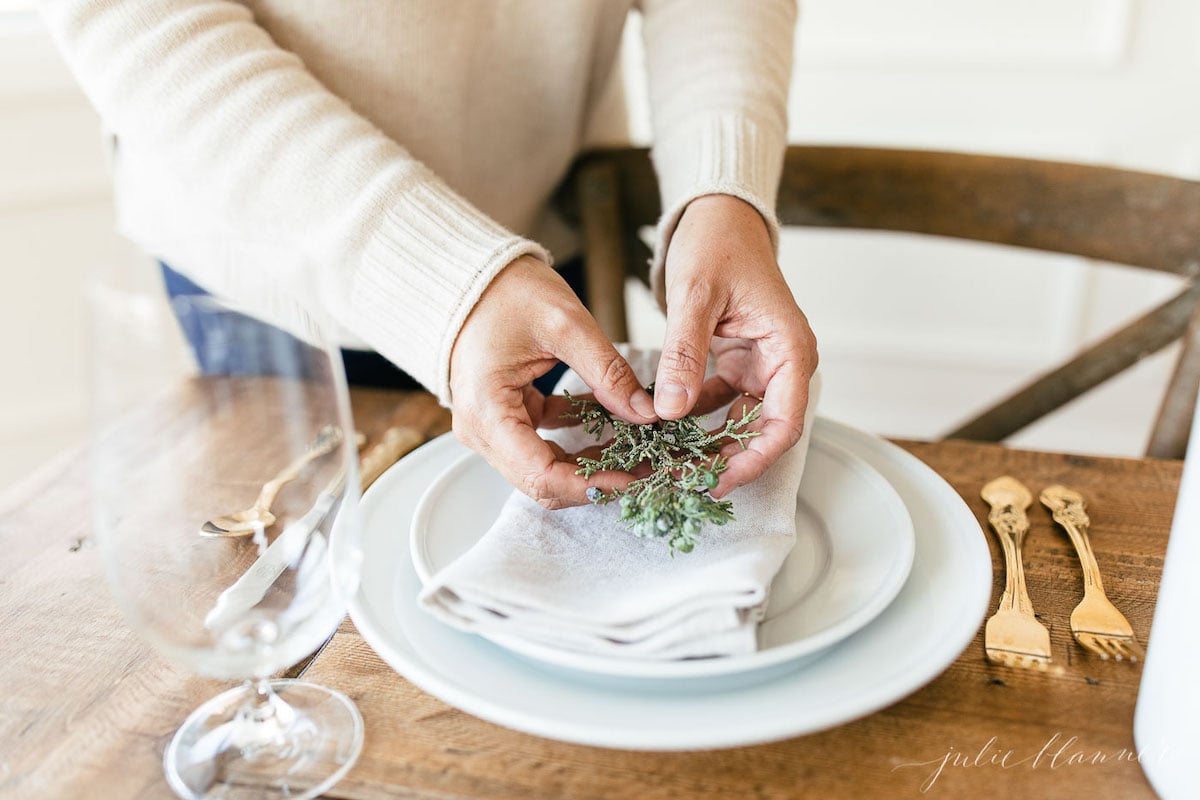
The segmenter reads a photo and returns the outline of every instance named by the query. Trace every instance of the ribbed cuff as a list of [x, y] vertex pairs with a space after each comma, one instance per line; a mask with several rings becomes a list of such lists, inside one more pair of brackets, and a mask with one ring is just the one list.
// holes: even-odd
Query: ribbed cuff
[[400, 200], [386, 211], [382, 224], [368, 243], [362, 263], [352, 283], [350, 307], [358, 316], [355, 327], [373, 347], [431, 390], [443, 405], [450, 406], [449, 374], [451, 349], [466, 318], [495, 275], [516, 258], [529, 254], [550, 263], [550, 255], [539, 245], [507, 231], [430, 175], [404, 192]]
[[654, 255], [651, 265], [651, 285], [660, 307], [666, 308], [664, 264], [671, 238], [687, 205], [698, 197], [713, 194], [731, 195], [749, 203], [759, 211], [767, 225], [772, 244], [778, 253], [779, 227], [775, 206], [786, 146], [786, 133], [771, 126], [760, 125], [738, 113], [724, 113], [698, 117], [681, 130], [655, 142], [652, 154], [659, 180], [663, 212], [657, 227]]

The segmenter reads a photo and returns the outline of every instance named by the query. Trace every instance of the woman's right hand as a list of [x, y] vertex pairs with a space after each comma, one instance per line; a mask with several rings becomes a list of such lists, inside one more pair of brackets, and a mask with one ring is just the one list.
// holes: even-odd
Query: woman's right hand
[[535, 430], [545, 419], [552, 424], [566, 407], [560, 398], [545, 398], [531, 383], [561, 360], [573, 368], [609, 412], [630, 422], [644, 423], [656, 420], [653, 401], [637, 377], [563, 279], [545, 263], [528, 255], [514, 260], [495, 277], [465, 321], [451, 353], [450, 382], [454, 432], [462, 442], [478, 452], [514, 486], [544, 506], [551, 509], [585, 504], [587, 488], [594, 486], [606, 492], [626, 485], [633, 477], [623, 472], [599, 472], [587, 479], [577, 474], [574, 456], [540, 437]]

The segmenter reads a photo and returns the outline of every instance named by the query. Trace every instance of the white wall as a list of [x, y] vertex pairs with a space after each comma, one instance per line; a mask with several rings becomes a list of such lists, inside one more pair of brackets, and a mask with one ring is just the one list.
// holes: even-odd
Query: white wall
[[0, 14], [0, 260], [5, 278], [0, 310], [0, 488], [16, 480], [86, 435], [85, 353], [87, 320], [82, 278], [91, 265], [139, 256], [113, 233], [109, 181], [99, 144], [97, 119], [73, 83], [35, 18], [20, 13]]
[[[792, 138], [795, 142], [872, 144], [1023, 154], [1126, 165], [1187, 175], [1200, 173], [1200, 3], [1183, 0], [804, 0], [792, 97]], [[788, 231], [781, 258], [793, 288], [818, 333], [827, 381], [823, 412], [884, 434], [934, 437], [1003, 389], [1170, 293], [1173, 281], [1116, 268], [1095, 269], [1079, 260], [1006, 251], [979, 245], [846, 232]], [[23, 475], [86, 433], [84, 371], [86, 326], [81, 279], [91, 264], [141, 257], [112, 234], [108, 181], [97, 137], [98, 123], [34, 20], [4, 11], [24, 0], [0, 0], [0, 252], [7, 281], [0, 302], [0, 488]], [[1058, 449], [1133, 454], [1141, 450], [1168, 365], [1161, 357], [1016, 438], [1019, 444]], [[661, 341], [661, 322], [644, 297], [635, 294], [635, 336], [645, 342]], [[629, 70], [634, 139], [648, 141], [643, 91]], [[640, 57], [634, 36], [625, 63], [636, 66]]]

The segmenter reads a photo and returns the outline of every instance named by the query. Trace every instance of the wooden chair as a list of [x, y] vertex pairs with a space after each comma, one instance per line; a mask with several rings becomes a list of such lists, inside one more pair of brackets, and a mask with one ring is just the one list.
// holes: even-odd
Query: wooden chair
[[[1177, 274], [1189, 279], [1184, 291], [947, 434], [951, 438], [999, 441], [1183, 336], [1184, 346], [1160, 408], [1147, 451], [1149, 456], [1183, 458], [1200, 380], [1200, 281], [1200, 182], [1104, 167], [968, 154], [847, 147], [791, 146], [787, 152], [778, 203], [781, 224], [913, 232], [1037, 249]], [[639, 228], [655, 223], [661, 211], [655, 175], [646, 149], [625, 148], [588, 153], [577, 162], [557, 196], [560, 211], [579, 226], [584, 237], [590, 309], [613, 340], [627, 339], [623, 283], [628, 273], [647, 280], [649, 250], [638, 234]]]

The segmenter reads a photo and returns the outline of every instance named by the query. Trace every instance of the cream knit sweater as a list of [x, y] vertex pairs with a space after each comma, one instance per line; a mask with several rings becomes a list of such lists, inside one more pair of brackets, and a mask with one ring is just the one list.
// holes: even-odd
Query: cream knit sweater
[[[447, 403], [450, 350], [467, 315], [496, 272], [524, 253], [550, 261], [549, 248], [570, 249], [571, 237], [546, 211], [547, 198], [581, 148], [615, 58], [632, 0], [98, 0], [45, 0], [44, 15], [72, 70], [114, 138], [119, 227], [134, 241], [210, 289], [286, 325], [298, 299], [319, 302], [347, 332], [404, 368]], [[774, 205], [786, 135], [786, 101], [795, 17], [795, 0], [641, 0], [655, 143], [653, 151], [665, 212], [660, 226], [653, 274], [661, 281], [663, 254], [682, 208], [705, 193], [732, 193], [759, 208], [775, 237]]]

